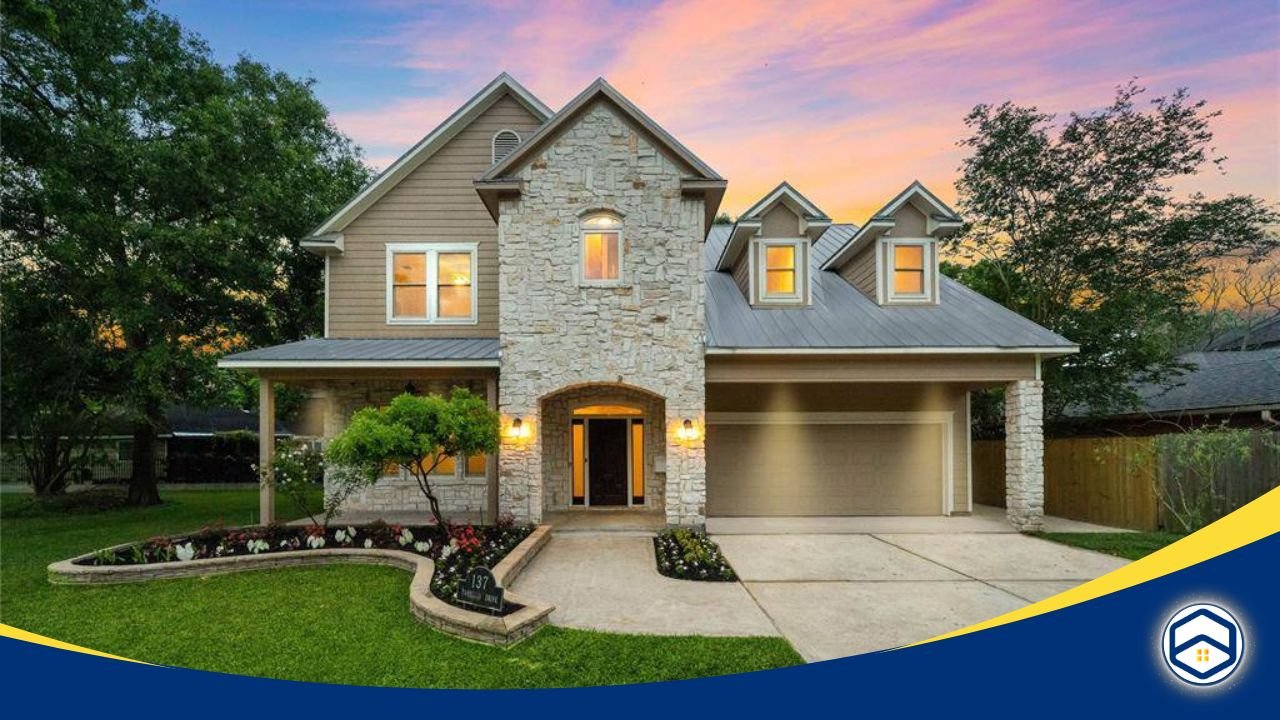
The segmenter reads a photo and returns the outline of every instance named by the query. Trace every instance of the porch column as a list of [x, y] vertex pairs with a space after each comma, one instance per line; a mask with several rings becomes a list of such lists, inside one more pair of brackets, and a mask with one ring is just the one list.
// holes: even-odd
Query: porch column
[[1038, 380], [1018, 380], [1007, 385], [1005, 395], [1006, 454], [1005, 461], [1006, 509], [1008, 519], [1017, 530], [1024, 532], [1038, 531], [1043, 528], [1044, 497], [1043, 381]]
[[[486, 520], [491, 523], [495, 522], [499, 513], [498, 482], [498, 455], [499, 450], [489, 454], [486, 460]], [[498, 391], [497, 378], [489, 378], [486, 382], [486, 394], [489, 408], [496, 411], [498, 407]]]
[[271, 468], [275, 450], [275, 396], [273, 380], [259, 376], [259, 466], [261, 475], [260, 488], [259, 522], [264, 526], [275, 521], [275, 488], [270, 479]]

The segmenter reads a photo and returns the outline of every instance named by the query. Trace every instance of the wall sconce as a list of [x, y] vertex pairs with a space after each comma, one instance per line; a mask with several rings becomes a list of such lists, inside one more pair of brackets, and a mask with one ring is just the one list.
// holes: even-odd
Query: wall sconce
[[519, 441], [528, 438], [530, 433], [529, 428], [523, 421], [521, 417], [515, 417], [509, 425], [505, 434], [508, 439], [515, 441]]
[[676, 433], [677, 439], [686, 442], [691, 442], [699, 438], [698, 430], [690, 419], [684, 419], [681, 427], [677, 429]]

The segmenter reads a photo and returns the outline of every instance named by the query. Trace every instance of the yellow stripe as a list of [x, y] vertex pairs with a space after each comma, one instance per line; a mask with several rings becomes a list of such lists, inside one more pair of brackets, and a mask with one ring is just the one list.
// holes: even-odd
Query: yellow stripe
[[119, 656], [64, 642], [5, 624], [0, 624], [0, 637], [7, 637], [40, 645], [112, 659], [143, 664], [150, 664]]
[[1276, 488], [1209, 526], [1141, 559], [1070, 590], [997, 617], [908, 646], [920, 645], [974, 632], [1033, 617], [1084, 602], [1161, 577], [1231, 551], [1280, 531], [1280, 488]]

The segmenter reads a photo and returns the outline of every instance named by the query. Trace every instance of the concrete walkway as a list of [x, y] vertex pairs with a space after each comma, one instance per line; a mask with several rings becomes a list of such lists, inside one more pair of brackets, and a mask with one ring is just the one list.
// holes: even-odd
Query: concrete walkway
[[741, 584], [672, 580], [657, 573], [652, 537], [621, 533], [578, 533], [555, 535], [513, 585], [512, 589], [528, 597], [557, 606], [549, 621], [556, 625], [613, 632], [666, 635], [775, 636], [780, 633]]
[[1014, 533], [951, 533], [929, 532], [888, 534], [722, 535], [715, 538], [755, 601], [806, 660], [816, 661], [901, 646], [982, 621], [1060, 592], [1126, 564], [1125, 560]]

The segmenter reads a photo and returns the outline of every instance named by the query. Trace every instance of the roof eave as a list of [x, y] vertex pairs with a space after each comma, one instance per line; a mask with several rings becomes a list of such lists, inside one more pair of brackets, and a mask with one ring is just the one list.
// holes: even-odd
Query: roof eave
[[322, 236], [310, 236], [301, 240], [298, 245], [308, 251], [321, 256], [341, 255], [344, 251], [344, 233], [330, 233]]

